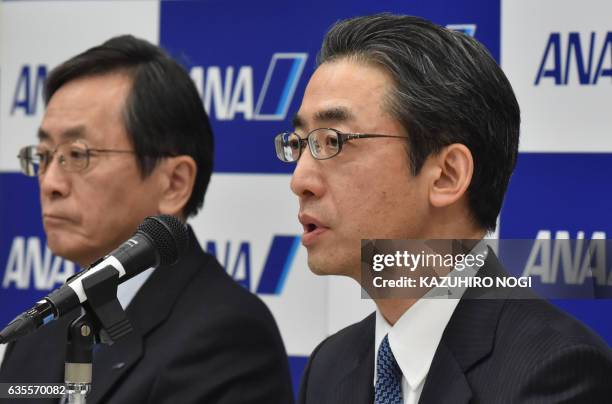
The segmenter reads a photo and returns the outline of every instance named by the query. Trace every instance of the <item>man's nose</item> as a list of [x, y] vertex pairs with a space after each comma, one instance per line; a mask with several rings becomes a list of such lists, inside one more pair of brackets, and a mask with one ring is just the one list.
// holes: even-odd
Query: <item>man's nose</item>
[[42, 172], [39, 175], [39, 182], [41, 194], [41, 198], [53, 199], [61, 197], [66, 197], [70, 191], [70, 179], [68, 174], [61, 165], [60, 162], [62, 158], [60, 154], [56, 154], [49, 162]]
[[323, 173], [320, 161], [315, 159], [310, 152], [307, 146], [296, 163], [296, 166], [291, 181], [290, 187], [293, 193], [297, 195], [300, 200], [311, 197], [320, 198], [324, 193], [325, 188], [324, 183]]

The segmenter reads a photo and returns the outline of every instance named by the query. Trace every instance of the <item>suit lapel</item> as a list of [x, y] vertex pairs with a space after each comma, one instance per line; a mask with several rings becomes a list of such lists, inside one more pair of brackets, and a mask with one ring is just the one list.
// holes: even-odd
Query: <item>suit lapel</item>
[[190, 239], [190, 245], [188, 253], [175, 265], [156, 269], [138, 292], [128, 307], [126, 311], [134, 331], [111, 346], [103, 346], [97, 347], [94, 356], [93, 382], [92, 391], [87, 398], [88, 403], [96, 403], [108, 401], [104, 398], [122, 378], [127, 377], [130, 371], [142, 357], [147, 335], [168, 318], [175, 302], [191, 280], [203, 266], [206, 257], [198, 243], [193, 232], [189, 227]]
[[337, 398], [332, 402], [337, 403], [371, 404], [374, 396], [373, 384], [374, 372], [374, 348], [372, 343], [369, 349], [361, 359], [340, 381], [334, 394]]
[[463, 372], [455, 357], [443, 341], [439, 345], [435, 355], [419, 400], [419, 404], [442, 404], [446, 403], [459, 404], [468, 403], [473, 395]]
[[107, 402], [103, 398], [124, 375], [132, 369], [142, 356], [143, 352], [143, 346], [142, 337], [136, 332], [132, 332], [111, 346], [102, 345], [95, 348], [94, 353], [93, 381], [91, 393], [87, 397], [87, 403], [94, 403]]
[[190, 242], [188, 253], [175, 265], [168, 267], [161, 267], [154, 271], [150, 278], [137, 293], [133, 301], [128, 307], [126, 311], [134, 328], [144, 337], [161, 323], [168, 318], [175, 303], [190, 282], [206, 265], [206, 261], [213, 258], [205, 255], [198, 243], [191, 228], [189, 228]]
[[353, 362], [347, 364], [347, 372], [341, 377], [333, 395], [336, 398], [330, 402], [334, 403], [369, 404], [373, 403], [374, 393], [373, 387], [374, 371], [374, 338], [375, 316], [372, 314], [362, 322], [362, 326], [357, 332], [357, 338], [350, 345], [358, 354]]
[[[468, 289], [459, 303], [444, 332], [441, 341], [435, 354], [423, 389], [419, 403], [466, 403], [470, 401], [472, 394], [466, 375], [473, 366], [492, 351], [493, 347], [498, 320], [505, 301], [503, 296], [508, 292], [503, 290], [494, 290], [485, 294], [477, 289]], [[477, 276], [489, 276], [493, 277], [504, 276], [503, 270], [493, 251], [489, 250], [488, 257], [484, 265], [479, 271]]]

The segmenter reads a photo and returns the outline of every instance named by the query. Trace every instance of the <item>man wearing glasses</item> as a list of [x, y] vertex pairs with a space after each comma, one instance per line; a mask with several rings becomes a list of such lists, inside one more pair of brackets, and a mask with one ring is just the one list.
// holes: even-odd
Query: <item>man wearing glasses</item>
[[[282, 133], [274, 139], [278, 158], [296, 164], [290, 188], [299, 198], [299, 220], [304, 228], [302, 241], [308, 252], [308, 264], [315, 274], [347, 275], [361, 282], [360, 239], [480, 239], [495, 228], [503, 197], [517, 159], [520, 117], [518, 105], [508, 80], [482, 45], [470, 37], [449, 31], [420, 18], [385, 14], [339, 21], [326, 35], [319, 55], [318, 66], [307, 87], [291, 133]], [[375, 299], [376, 313], [326, 339], [313, 352], [303, 378], [298, 402], [310, 404], [370, 403], [441, 403], [606, 402], [612, 397], [612, 358], [605, 343], [575, 320], [541, 300], [395, 299]], [[490, 250], [480, 272], [503, 273], [502, 267]]]
[[[39, 180], [43, 221], [49, 247], [56, 254], [85, 267], [114, 249], [131, 236], [146, 216], [168, 213], [184, 220], [196, 214], [202, 204], [212, 171], [213, 139], [208, 119], [196, 89], [187, 73], [158, 47], [129, 35], [114, 38], [67, 61], [51, 72], [45, 87], [46, 111], [38, 133], [39, 144], [23, 148], [19, 154], [23, 172]], [[263, 303], [232, 280], [212, 256], [204, 253], [190, 229], [190, 247], [176, 265], [147, 271], [119, 286], [118, 296], [135, 331], [110, 346], [99, 346], [94, 351], [92, 392], [87, 398], [87, 403], [291, 403], [293, 398], [285, 350], [273, 318]], [[0, 383], [63, 383], [67, 325], [79, 313], [76, 309], [72, 316], [65, 316], [8, 347], [0, 372]]]

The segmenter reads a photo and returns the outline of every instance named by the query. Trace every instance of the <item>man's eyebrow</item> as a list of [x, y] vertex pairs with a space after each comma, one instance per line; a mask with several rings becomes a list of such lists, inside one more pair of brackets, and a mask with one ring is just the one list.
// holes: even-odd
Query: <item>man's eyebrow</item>
[[302, 118], [297, 114], [292, 118], [292, 127], [295, 128], [302, 128], [304, 125]]
[[[314, 118], [315, 122], [320, 123], [336, 123], [349, 121], [354, 119], [354, 115], [345, 107], [335, 107], [316, 112]], [[296, 114], [292, 119], [292, 123], [294, 128], [302, 128], [305, 126], [304, 121], [300, 115]]]
[[[61, 133], [60, 137], [61, 141], [68, 140], [81, 139], [85, 137], [85, 126], [80, 125], [75, 127], [68, 129]], [[39, 141], [44, 141], [51, 140], [51, 136], [48, 132], [41, 128], [39, 128], [37, 134]]]
[[332, 123], [345, 122], [353, 119], [354, 117], [347, 108], [343, 107], [336, 107], [318, 111], [315, 115], [315, 119], [317, 122]]
[[51, 137], [46, 131], [39, 127], [37, 135], [39, 141], [45, 141], [50, 139]]

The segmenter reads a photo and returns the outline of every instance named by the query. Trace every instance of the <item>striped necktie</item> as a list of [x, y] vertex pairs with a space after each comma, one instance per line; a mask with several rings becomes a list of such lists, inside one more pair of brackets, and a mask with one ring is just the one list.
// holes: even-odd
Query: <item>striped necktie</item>
[[388, 335], [386, 335], [381, 344], [378, 351], [377, 364], [377, 377], [375, 387], [375, 397], [374, 404], [403, 404], [401, 388], [402, 373], [390, 347], [388, 339]]

